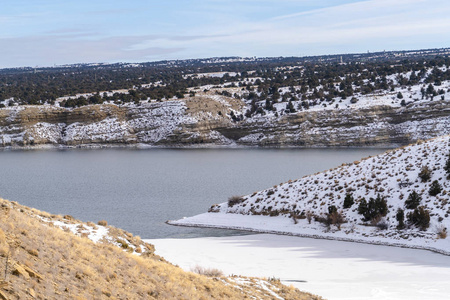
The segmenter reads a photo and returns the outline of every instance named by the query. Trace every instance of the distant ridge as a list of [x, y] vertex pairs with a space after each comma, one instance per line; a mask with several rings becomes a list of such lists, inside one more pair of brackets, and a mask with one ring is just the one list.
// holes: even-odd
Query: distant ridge
[[4, 68], [0, 69], [0, 73], [39, 72], [49, 70], [63, 70], [80, 68], [85, 69], [133, 68], [140, 67], [183, 67], [201, 64], [224, 64], [247, 63], [270, 62], [333, 62], [353, 62], [393, 60], [402, 59], [411, 59], [443, 55], [450, 55], [450, 46], [443, 48], [438, 48], [411, 50], [403, 50], [381, 51], [362, 53], [347, 53], [309, 56], [271, 57], [240, 57], [236, 56], [226, 57], [218, 57], [174, 60], [167, 60], [148, 62], [129, 62], [107, 63], [96, 62], [90, 63], [78, 63], [41, 67], [28, 67]]

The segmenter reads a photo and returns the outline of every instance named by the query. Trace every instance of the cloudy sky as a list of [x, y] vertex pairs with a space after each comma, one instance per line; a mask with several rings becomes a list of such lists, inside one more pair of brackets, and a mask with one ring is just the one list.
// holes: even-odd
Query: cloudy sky
[[297, 56], [391, 50], [400, 50], [450, 47], [450, 1], [446, 0], [222, 0], [168, 0], [164, 1], [142, 0], [22, 0], [8, 1], [1, 1], [0, 18], [0, 67], [41, 66], [94, 62], [138, 62], [171, 59], [201, 58], [224, 56]]

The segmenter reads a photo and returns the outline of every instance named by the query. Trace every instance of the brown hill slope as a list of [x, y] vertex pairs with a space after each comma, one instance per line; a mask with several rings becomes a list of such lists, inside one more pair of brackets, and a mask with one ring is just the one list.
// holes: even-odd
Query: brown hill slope
[[[153, 254], [153, 246], [145, 244], [140, 238], [110, 226], [98, 226], [77, 221], [69, 216], [64, 217], [52, 215], [5, 200], [0, 199], [0, 299], [321, 299], [319, 297], [301, 292], [292, 287], [283, 286], [276, 280], [263, 280], [255, 278], [219, 277], [212, 278], [184, 271]], [[88, 238], [89, 232], [93, 227], [94, 231], [108, 228], [108, 234], [95, 243]], [[70, 228], [77, 228], [78, 237]]]

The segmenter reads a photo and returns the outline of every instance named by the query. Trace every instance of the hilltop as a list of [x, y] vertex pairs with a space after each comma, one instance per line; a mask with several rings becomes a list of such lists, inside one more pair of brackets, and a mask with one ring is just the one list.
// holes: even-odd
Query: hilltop
[[138, 237], [119, 229], [107, 225], [106, 221], [101, 221], [97, 224], [80, 222], [69, 216], [52, 215], [5, 200], [0, 199], [0, 299], [55, 299], [59, 298], [82, 299], [321, 299], [310, 294], [302, 293], [292, 287], [283, 286], [278, 280], [268, 280], [235, 276], [227, 277], [221, 275], [219, 271], [198, 267], [199, 272], [212, 277], [183, 271], [155, 254], [153, 246], [144, 242]]
[[450, 255], [450, 242], [446, 232], [450, 226], [450, 136], [443, 136], [425, 142], [421, 141], [416, 144], [388, 151], [383, 154], [371, 157], [299, 179], [289, 181], [249, 195], [232, 197], [226, 202], [212, 206], [207, 213], [169, 223], [175, 225], [212, 227], [244, 229], [254, 231], [314, 237], [416, 248], [427, 249]]

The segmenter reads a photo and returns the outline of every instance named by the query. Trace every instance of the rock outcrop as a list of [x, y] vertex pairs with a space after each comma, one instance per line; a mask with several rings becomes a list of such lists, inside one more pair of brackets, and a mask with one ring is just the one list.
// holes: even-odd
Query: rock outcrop
[[412, 103], [405, 107], [384, 106], [369, 106], [361, 108], [333, 109], [304, 111], [279, 117], [258, 115], [239, 121], [233, 121], [230, 112], [243, 112], [245, 107], [223, 102], [215, 102], [214, 108], [209, 104], [202, 110], [194, 109], [188, 99], [146, 103], [138, 105], [119, 106], [111, 104], [94, 105], [71, 109], [62, 108], [54, 106], [19, 106], [0, 109], [0, 147], [16, 147], [50, 145], [58, 146], [123, 145], [182, 146], [215, 145], [219, 146], [230, 145], [283, 147], [295, 146], [302, 147], [378, 146], [395, 144], [401, 145], [450, 133], [450, 102], [442, 100], [416, 104]]

